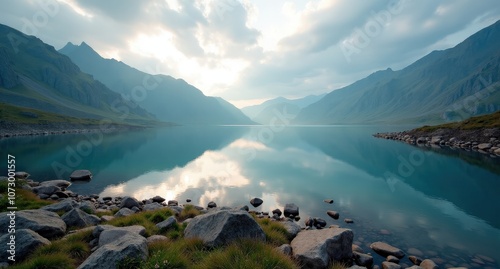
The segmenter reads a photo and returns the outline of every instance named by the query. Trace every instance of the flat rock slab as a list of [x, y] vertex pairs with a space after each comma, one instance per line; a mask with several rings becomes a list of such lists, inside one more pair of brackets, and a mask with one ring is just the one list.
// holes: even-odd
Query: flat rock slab
[[246, 211], [232, 210], [216, 210], [196, 217], [191, 220], [185, 230], [185, 238], [200, 238], [206, 246], [215, 247], [228, 244], [238, 239], [245, 238], [250, 238], [265, 241], [266, 236], [261, 228], [250, 214]]
[[138, 235], [145, 236], [146, 232], [146, 231], [145, 227], [138, 225], [129, 226], [123, 227], [118, 227], [110, 225], [97, 225], [94, 230], [92, 234], [94, 238], [99, 238], [101, 233], [106, 230], [110, 230], [114, 229], [123, 230], [138, 234]]
[[73, 181], [90, 181], [92, 178], [92, 173], [88, 170], [75, 170], [70, 176], [70, 180]]
[[400, 259], [404, 257], [405, 253], [401, 250], [386, 243], [382, 242], [375, 242], [370, 245], [370, 248], [376, 252], [378, 254], [384, 257], [386, 257], [390, 255], [394, 256]]
[[351, 259], [352, 253], [353, 232], [348, 229], [332, 228], [334, 229], [312, 230], [308, 230], [302, 231], [292, 240], [291, 244], [294, 258], [298, 261], [302, 268], [328, 268], [330, 261], [345, 261]]
[[96, 225], [100, 223], [100, 218], [94, 215], [87, 214], [87, 213], [77, 208], [75, 208], [61, 216], [61, 219], [65, 222], [68, 227], [84, 227]]
[[[58, 237], [64, 236], [67, 227], [65, 223], [56, 213], [44, 210], [26, 210], [15, 212], [15, 221], [16, 229], [30, 229], [44, 237], [48, 239], [52, 239]], [[0, 215], [0, 231], [7, 231], [11, 218], [11, 212], [2, 212]]]
[[74, 200], [70, 198], [68, 198], [56, 203], [42, 207], [41, 209], [53, 212], [66, 212], [70, 211], [78, 206], [78, 203]]
[[52, 180], [41, 182], [40, 181], [40, 186], [54, 186], [58, 187], [62, 189], [64, 189], [68, 188], [71, 184], [72, 183], [66, 180], [58, 179], [60, 180]]

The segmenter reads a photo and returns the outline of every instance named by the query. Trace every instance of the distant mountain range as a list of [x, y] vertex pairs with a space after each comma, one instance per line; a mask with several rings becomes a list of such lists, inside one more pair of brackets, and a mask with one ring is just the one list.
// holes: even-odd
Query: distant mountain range
[[125, 118], [123, 111], [113, 108], [113, 104], [122, 105], [126, 102], [120, 95], [112, 91], [100, 82], [95, 80], [89, 75], [84, 73], [67, 57], [59, 53], [51, 46], [44, 43], [36, 37], [26, 35], [10, 27], [0, 25], [0, 99], [3, 103], [20, 107], [32, 108], [39, 111], [53, 113], [77, 118], [98, 119], [108, 118], [117, 123], [127, 123], [142, 124], [156, 121], [152, 115], [138, 105], [132, 105]]
[[205, 96], [201, 91], [183, 80], [164, 75], [155, 75], [145, 73], [113, 59], [104, 59], [88, 45], [83, 42], [79, 46], [69, 43], [58, 52], [66, 55], [84, 71], [103, 83], [112, 90], [123, 95], [136, 100], [136, 102], [161, 120], [183, 124], [255, 124], [238, 109], [221, 98]]
[[287, 114], [298, 115], [302, 108], [309, 106], [309, 105], [318, 101], [327, 94], [322, 95], [310, 95], [302, 98], [296, 99], [289, 99], [282, 97], [275, 98], [264, 102], [258, 105], [255, 105], [242, 108], [241, 111], [244, 113], [254, 121], [261, 124], [269, 124], [272, 119], [276, 116], [276, 111], [281, 111], [285, 110]]
[[405, 68], [396, 72], [390, 69], [376, 72], [367, 77], [341, 89], [334, 90], [319, 101], [301, 110], [294, 123], [299, 124], [366, 124], [389, 123], [436, 123], [451, 120], [457, 120], [476, 115], [491, 113], [500, 110], [500, 21], [478, 32], [453, 48], [442, 51], [435, 51], [431, 53]]

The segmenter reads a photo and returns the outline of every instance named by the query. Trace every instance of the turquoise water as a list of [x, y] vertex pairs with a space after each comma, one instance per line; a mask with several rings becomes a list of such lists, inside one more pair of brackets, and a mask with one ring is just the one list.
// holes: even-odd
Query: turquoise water
[[[28, 170], [36, 181], [68, 177], [73, 169], [90, 169], [95, 176], [91, 182], [71, 185], [70, 189], [76, 193], [118, 196], [130, 195], [143, 199], [159, 195], [167, 199], [176, 199], [182, 202], [189, 197], [196, 204], [205, 206], [211, 199], [219, 205], [235, 206], [245, 204], [253, 197], [261, 197], [265, 202], [258, 210], [269, 211], [292, 202], [299, 206], [302, 220], [309, 216], [323, 218], [330, 223], [354, 229], [355, 241], [367, 251], [369, 243], [379, 240], [391, 243], [405, 251], [415, 248], [421, 252], [423, 257], [436, 259], [441, 266], [500, 267], [498, 263], [486, 265], [477, 264], [476, 255], [484, 255], [499, 260], [500, 238], [500, 204], [497, 199], [500, 188], [500, 161], [491, 159], [478, 159], [471, 155], [459, 158], [457, 153], [444, 150], [438, 152], [422, 149], [401, 143], [372, 137], [372, 133], [408, 129], [404, 127], [331, 126], [270, 128], [262, 126], [250, 127], [192, 127], [186, 126], [109, 135], [102, 137], [98, 134], [27, 137], [0, 140], [1, 152], [16, 155], [18, 170]], [[326, 215], [326, 210], [337, 210], [342, 217], [336, 221]], [[344, 224], [343, 218], [352, 218], [355, 224]], [[323, 203], [328, 197], [335, 200], [333, 205]], [[6, 173], [6, 165], [0, 172]]]

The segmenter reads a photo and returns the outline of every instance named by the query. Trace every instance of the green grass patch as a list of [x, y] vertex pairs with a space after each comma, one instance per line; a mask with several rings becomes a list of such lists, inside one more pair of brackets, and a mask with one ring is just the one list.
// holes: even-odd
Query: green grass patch
[[160, 222], [169, 217], [173, 215], [173, 212], [169, 209], [160, 209], [155, 211], [148, 211], [136, 213], [132, 215], [123, 217], [119, 217], [112, 220], [107, 223], [114, 226], [121, 227], [136, 225], [140, 225], [145, 227], [147, 236], [153, 235], [159, 233], [158, 229], [155, 225]]
[[[44, 206], [54, 203], [54, 201], [42, 200], [35, 194], [30, 191], [26, 190], [16, 187], [15, 190], [16, 194], [16, 198], [15, 202], [18, 209], [24, 210], [33, 209], [38, 209]], [[8, 194], [7, 196], [8, 188], [8, 181], [0, 181], [0, 189], [3, 197], [0, 201], [0, 212], [4, 212], [7, 211], [8, 203]]]
[[192, 205], [185, 205], [184, 208], [180, 214], [179, 213], [178, 219], [179, 221], [183, 221], [189, 218], [193, 218], [201, 214], [201, 212]]
[[431, 132], [440, 129], [454, 129], [469, 130], [485, 128], [500, 128], [500, 111], [491, 114], [480, 116], [470, 118], [463, 121], [443, 124], [439, 125], [431, 126], [425, 126], [415, 129], [417, 131], [427, 132]]
[[288, 238], [287, 237], [287, 231], [281, 223], [276, 221], [272, 221], [272, 220], [268, 218], [262, 219], [256, 218], [257, 221], [263, 230], [266, 236], [266, 242], [274, 246], [279, 246], [283, 244], [288, 244], [289, 242]]

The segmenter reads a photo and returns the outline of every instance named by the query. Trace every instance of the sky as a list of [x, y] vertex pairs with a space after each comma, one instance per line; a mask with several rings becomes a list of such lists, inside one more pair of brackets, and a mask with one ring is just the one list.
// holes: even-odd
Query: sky
[[500, 19], [500, 2], [496, 0], [388, 0], [373, 1], [351, 0], [125, 0], [0, 0], [0, 23], [37, 37], [58, 49], [70, 42], [77, 45], [85, 41], [103, 57], [116, 59], [145, 72], [170, 75], [184, 80], [202, 90], [205, 95], [220, 96], [239, 107], [256, 104], [275, 97], [300, 98], [308, 95], [326, 93], [348, 85], [378, 70], [390, 68], [396, 70], [401, 69], [434, 50], [446, 49], [454, 46], [476, 32]]

